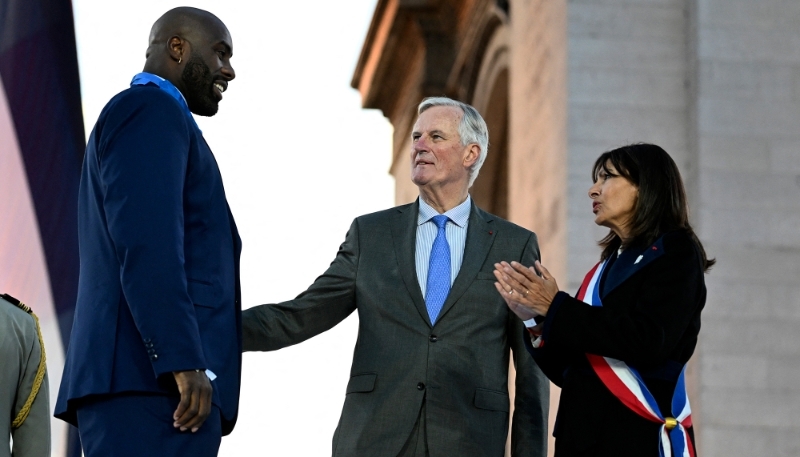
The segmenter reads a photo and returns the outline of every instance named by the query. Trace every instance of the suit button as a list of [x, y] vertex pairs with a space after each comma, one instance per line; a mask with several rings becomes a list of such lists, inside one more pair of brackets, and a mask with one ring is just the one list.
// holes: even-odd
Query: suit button
[[429, 341], [433, 343], [437, 342], [438, 340], [437, 336], [436, 335], [432, 335], [429, 337]]
[[155, 350], [153, 349], [148, 349], [147, 353], [151, 355], [155, 354]]
[[417, 385], [417, 389], [421, 391], [425, 389], [425, 384], [421, 382], [420, 381]]
[[158, 359], [158, 355], [156, 354], [154, 354], [151, 356], [152, 360], [156, 360]]

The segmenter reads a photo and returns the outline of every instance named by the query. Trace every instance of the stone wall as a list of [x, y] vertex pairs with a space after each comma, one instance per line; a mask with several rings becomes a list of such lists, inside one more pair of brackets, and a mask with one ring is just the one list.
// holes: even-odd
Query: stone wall
[[[566, 278], [569, 222], [566, 217], [570, 211], [567, 194], [568, 159], [567, 148], [567, 2], [559, 0], [512, 1], [511, 12], [509, 114], [509, 220], [534, 231], [538, 236], [543, 263], [556, 278]], [[553, 456], [554, 444], [552, 433], [560, 390], [551, 384], [549, 455]]]
[[699, 204], [695, 212], [709, 254], [717, 257], [718, 264], [707, 278], [709, 298], [704, 315], [699, 351], [700, 362], [701, 453], [708, 456], [751, 455], [800, 456], [800, 265], [800, 28], [800, 2], [793, 0], [698, 0], [696, 5], [698, 78], [697, 123], [699, 154], [698, 184]]
[[[632, 142], [653, 142], [665, 148], [677, 162], [688, 189], [692, 221], [707, 250], [719, 263], [706, 278], [709, 292], [699, 344], [689, 368], [689, 383], [700, 456], [800, 456], [800, 319], [800, 4], [797, 0], [469, 0], [381, 0], [354, 80], [368, 107], [380, 108], [395, 126], [395, 160], [391, 172], [397, 179], [397, 203], [412, 201], [418, 193], [409, 180], [408, 137], [420, 97], [445, 94], [475, 105], [492, 125], [503, 125], [495, 111], [507, 106], [507, 144], [501, 141], [504, 159], [488, 168], [494, 177], [490, 184], [476, 183], [476, 191], [508, 194], [496, 200], [509, 219], [539, 234], [543, 260], [565, 290], [575, 291], [587, 270], [599, 259], [598, 241], [608, 230], [594, 226], [588, 194], [593, 162], [603, 151]], [[506, 84], [508, 100], [500, 104], [498, 95]]]
[[591, 172], [595, 159], [604, 151], [633, 142], [650, 142], [662, 146], [675, 160], [689, 185], [695, 154], [689, 150], [687, 114], [690, 106], [686, 81], [688, 77], [686, 32], [687, 28], [685, 0], [602, 0], [570, 0], [568, 24], [569, 100], [568, 141], [569, 150], [568, 181], [568, 279], [567, 290], [576, 291], [585, 274], [599, 259], [600, 251], [595, 242], [609, 231], [595, 226], [588, 190], [592, 183]]
[[604, 150], [632, 141], [649, 141], [662, 146], [675, 157], [687, 184], [694, 224], [710, 255], [716, 257], [719, 263], [706, 278], [709, 290], [699, 345], [691, 364], [690, 384], [700, 454], [710, 456], [749, 455], [800, 456], [800, 348], [800, 260], [800, 31], [800, 2], [788, 0], [570, 0], [569, 5], [569, 87], [568, 275], [570, 288], [575, 289], [586, 269], [597, 260], [597, 249], [591, 245], [605, 231], [592, 228], [586, 193], [592, 161]]

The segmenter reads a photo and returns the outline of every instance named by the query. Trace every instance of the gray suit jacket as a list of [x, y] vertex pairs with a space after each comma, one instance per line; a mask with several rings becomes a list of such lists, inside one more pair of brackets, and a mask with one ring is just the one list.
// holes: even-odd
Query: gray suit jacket
[[418, 202], [356, 218], [329, 269], [293, 301], [251, 308], [243, 312], [243, 343], [245, 351], [274, 350], [293, 345], [329, 329], [358, 309], [359, 332], [341, 418], [333, 440], [333, 456], [396, 456], [410, 435], [424, 402], [428, 448], [431, 457], [450, 456], [503, 457], [508, 429], [510, 404], [508, 390], [509, 349], [513, 349], [517, 374], [511, 455], [545, 457], [550, 384], [524, 349], [522, 322], [511, 313], [494, 287], [493, 263], [516, 260], [530, 266], [539, 256], [536, 236], [531, 232], [472, 206], [462, 266], [434, 326], [430, 322], [416, 274], [414, 258]]

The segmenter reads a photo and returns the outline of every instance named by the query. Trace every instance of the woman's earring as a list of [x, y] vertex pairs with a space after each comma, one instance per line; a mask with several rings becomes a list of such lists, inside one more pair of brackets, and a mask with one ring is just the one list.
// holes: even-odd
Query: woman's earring
[[179, 59], [178, 64], [180, 64], [182, 60], [182, 56], [179, 56]]

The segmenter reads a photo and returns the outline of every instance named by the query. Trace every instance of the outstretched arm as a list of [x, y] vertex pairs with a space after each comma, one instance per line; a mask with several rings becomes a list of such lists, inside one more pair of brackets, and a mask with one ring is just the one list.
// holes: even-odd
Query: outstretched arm
[[242, 314], [243, 351], [271, 351], [299, 343], [328, 330], [346, 318], [356, 309], [355, 290], [359, 253], [358, 246], [358, 220], [354, 220], [334, 260], [326, 271], [309, 288], [294, 299], [283, 303], [260, 305], [244, 310]]

